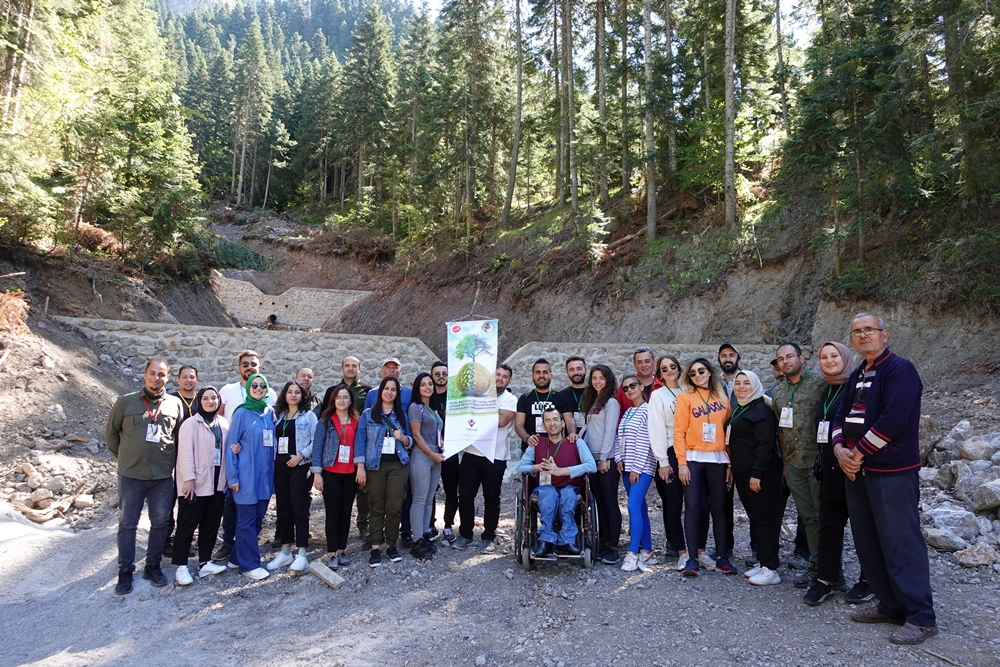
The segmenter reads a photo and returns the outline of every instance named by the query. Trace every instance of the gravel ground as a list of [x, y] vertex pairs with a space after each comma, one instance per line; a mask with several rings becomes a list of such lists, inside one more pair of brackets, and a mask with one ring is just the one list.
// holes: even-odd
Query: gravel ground
[[[782, 585], [763, 588], [748, 586], [742, 576], [727, 577], [711, 572], [689, 581], [672, 569], [673, 559], [646, 572], [626, 573], [605, 565], [586, 571], [574, 563], [544, 564], [528, 573], [515, 564], [511, 546], [515, 482], [505, 484], [498, 550], [493, 554], [445, 549], [431, 562], [420, 562], [405, 554], [404, 561], [372, 570], [362, 559], [354, 534], [348, 550], [355, 562], [340, 572], [348, 582], [335, 592], [310, 573], [298, 578], [286, 572], [255, 584], [229, 571], [183, 588], [172, 585], [174, 566], [164, 566], [171, 585], [157, 590], [137, 575], [133, 594], [115, 597], [115, 520], [112, 516], [86, 530], [47, 529], [31, 523], [0, 504], [0, 610], [5, 630], [0, 637], [0, 664], [76, 665], [143, 664], [281, 665], [312, 659], [330, 665], [701, 665], [724, 663], [754, 665], [995, 665], [1000, 663], [1000, 576], [986, 568], [967, 570], [932, 552], [931, 570], [941, 634], [919, 647], [897, 647], [886, 641], [891, 627], [854, 624], [847, 616], [851, 608], [839, 595], [818, 608], [805, 607], [784, 568]], [[743, 563], [748, 537], [745, 515], [737, 505], [737, 563]], [[653, 507], [654, 545], [663, 544], [660, 514]], [[314, 534], [322, 524], [322, 504], [314, 501], [312, 523]], [[858, 574], [852, 549], [845, 558], [849, 581]], [[310, 547], [310, 559], [323, 556], [324, 546]], [[273, 512], [261, 536], [272, 536]], [[783, 541], [782, 556], [790, 556], [791, 542]], [[141, 528], [139, 559], [146, 538]]]

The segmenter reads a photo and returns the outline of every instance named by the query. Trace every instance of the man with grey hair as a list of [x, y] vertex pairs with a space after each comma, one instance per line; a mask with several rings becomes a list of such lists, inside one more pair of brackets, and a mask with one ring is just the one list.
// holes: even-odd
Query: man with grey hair
[[889, 623], [903, 626], [891, 634], [890, 641], [899, 644], [918, 644], [938, 632], [930, 585], [927, 549], [921, 530], [919, 511], [919, 427], [922, 383], [913, 363], [891, 352], [887, 346], [889, 332], [882, 319], [869, 313], [859, 313], [852, 320], [849, 331], [851, 346], [865, 358], [845, 382], [846, 392], [831, 423], [831, 436], [837, 461], [846, 476], [846, 501], [860, 565], [879, 601], [878, 606], [852, 611], [851, 619], [863, 623]]

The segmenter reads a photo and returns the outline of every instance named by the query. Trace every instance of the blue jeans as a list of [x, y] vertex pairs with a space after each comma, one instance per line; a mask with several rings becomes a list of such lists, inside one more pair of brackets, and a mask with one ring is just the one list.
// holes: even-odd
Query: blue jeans
[[640, 547], [648, 551], [652, 551], [651, 538], [651, 527], [646, 499], [647, 492], [653, 480], [652, 476], [644, 473], [639, 475], [639, 478], [635, 484], [630, 483], [630, 473], [626, 470], [622, 475], [623, 485], [628, 495], [628, 506], [630, 534], [630, 541], [629, 552], [638, 554]]
[[144, 502], [148, 507], [148, 512], [151, 525], [148, 538], [146, 560], [146, 567], [159, 567], [170, 528], [169, 524], [176, 495], [172, 477], [156, 480], [140, 480], [119, 475], [120, 516], [117, 536], [118, 548], [118, 563], [120, 572], [133, 572], [135, 568], [136, 532]]
[[254, 504], [236, 504], [235, 547], [229, 557], [231, 563], [238, 565], [241, 573], [256, 569], [261, 566], [261, 560], [258, 537], [262, 527], [263, 519], [267, 511], [269, 500], [261, 500]]
[[[542, 485], [536, 488], [538, 503], [540, 524], [538, 536], [540, 540], [558, 545], [566, 545], [575, 544], [578, 532], [575, 520], [575, 510], [578, 499], [578, 494], [575, 486], [567, 485], [558, 489], [551, 485]], [[561, 516], [562, 523], [560, 533], [556, 534], [552, 527], [557, 513]]]

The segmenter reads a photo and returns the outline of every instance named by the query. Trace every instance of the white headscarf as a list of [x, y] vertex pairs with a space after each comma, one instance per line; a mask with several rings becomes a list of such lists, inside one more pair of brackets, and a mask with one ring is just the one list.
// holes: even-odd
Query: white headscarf
[[753, 371], [747, 370], [741, 370], [737, 372], [737, 377], [741, 374], [748, 378], [751, 384], [752, 390], [751, 394], [745, 398], [736, 397], [740, 406], [745, 406], [757, 399], [765, 396], [762, 383], [758, 376]]

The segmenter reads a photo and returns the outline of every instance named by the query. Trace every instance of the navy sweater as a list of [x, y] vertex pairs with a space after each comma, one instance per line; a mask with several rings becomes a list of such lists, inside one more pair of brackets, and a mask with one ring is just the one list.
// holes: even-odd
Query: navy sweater
[[831, 428], [833, 444], [840, 444], [850, 449], [857, 448], [864, 454], [864, 473], [879, 476], [897, 476], [917, 473], [921, 465], [918, 440], [922, 383], [912, 363], [887, 349], [874, 361], [875, 375], [865, 399], [864, 435], [855, 442], [845, 438], [843, 429], [845, 420], [851, 409], [854, 389], [868, 362], [863, 362], [851, 375], [844, 390], [851, 392], [840, 401]]

